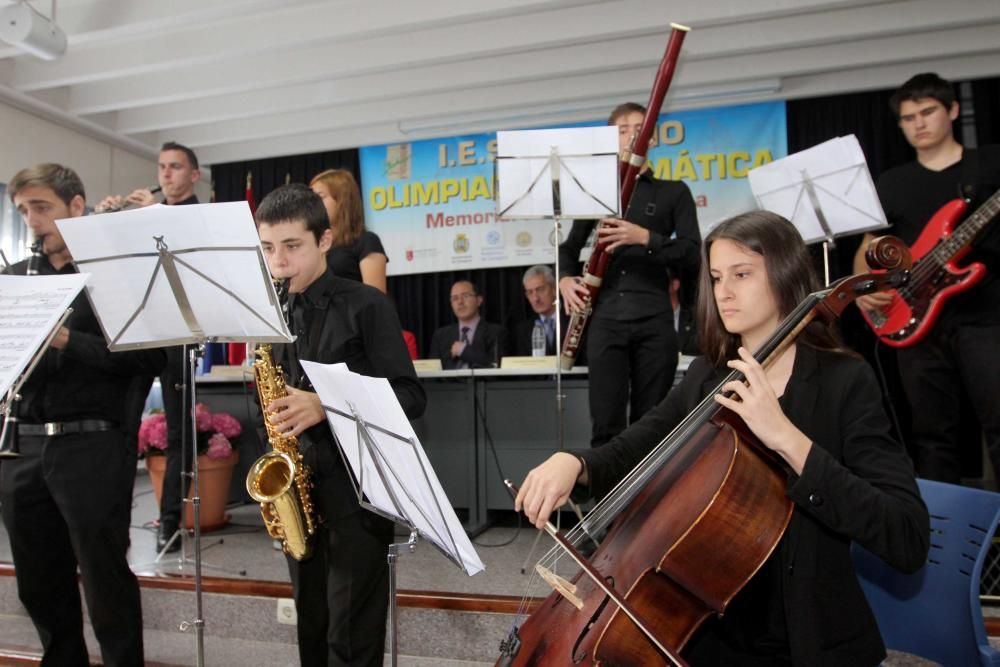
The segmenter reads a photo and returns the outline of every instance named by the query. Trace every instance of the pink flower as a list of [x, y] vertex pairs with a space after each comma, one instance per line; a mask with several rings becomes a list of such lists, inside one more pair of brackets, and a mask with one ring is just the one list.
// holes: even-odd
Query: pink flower
[[[205, 454], [214, 459], [228, 459], [232, 452], [231, 440], [236, 438], [241, 434], [242, 428], [240, 422], [230, 414], [224, 413], [212, 414], [205, 404], [196, 404], [195, 412], [198, 447], [199, 454]], [[140, 455], [160, 454], [168, 447], [166, 413], [158, 412], [145, 417], [140, 424], [137, 449]], [[189, 437], [189, 433], [184, 433], [185, 440]]]
[[231, 439], [238, 437], [241, 433], [242, 428], [240, 423], [236, 418], [229, 414], [225, 413], [216, 413], [212, 415], [212, 430], [225, 436], [226, 438]]
[[164, 450], [167, 446], [167, 427], [165, 414], [161, 413], [155, 413], [142, 420], [139, 431], [138, 438], [138, 450], [140, 454], [146, 453], [149, 449]]
[[209, 458], [216, 459], [226, 459], [231, 455], [232, 449], [230, 442], [223, 433], [215, 433], [208, 441], [208, 446], [206, 454]]
[[195, 410], [196, 430], [199, 432], [213, 432], [213, 428], [212, 415], [205, 404], [201, 403], [197, 403]]

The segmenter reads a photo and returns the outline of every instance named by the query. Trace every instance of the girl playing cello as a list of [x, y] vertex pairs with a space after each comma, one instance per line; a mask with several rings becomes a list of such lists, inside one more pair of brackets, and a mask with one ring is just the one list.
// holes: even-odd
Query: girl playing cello
[[782, 458], [789, 473], [784, 493], [795, 504], [787, 530], [766, 562], [730, 602], [723, 616], [707, 619], [685, 645], [681, 655], [693, 665], [877, 665], [886, 655], [876, 623], [856, 580], [848, 551], [853, 540], [905, 573], [916, 571], [925, 563], [929, 541], [929, 518], [915, 483], [912, 465], [901, 445], [891, 435], [878, 384], [866, 363], [840, 348], [831, 328], [812, 323], [764, 369], [751, 355], [801, 300], [818, 288], [806, 247], [795, 229], [784, 217], [756, 210], [720, 223], [704, 240], [698, 309], [703, 355], [694, 361], [682, 382], [655, 409], [603, 447], [574, 453], [558, 452], [528, 474], [514, 502], [541, 529], [552, 512], [573, 495], [602, 497], [734, 369], [744, 373], [745, 382], [727, 382], [714, 400], [737, 414], [762, 444]]

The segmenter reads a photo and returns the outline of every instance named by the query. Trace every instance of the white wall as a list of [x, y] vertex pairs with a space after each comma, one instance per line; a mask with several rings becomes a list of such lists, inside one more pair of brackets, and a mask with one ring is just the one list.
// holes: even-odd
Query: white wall
[[[41, 118], [6, 104], [0, 103], [0, 183], [6, 183], [21, 168], [44, 162], [55, 162], [73, 168], [82, 179], [87, 195], [88, 204], [94, 205], [108, 194], [124, 195], [137, 188], [154, 186], [157, 182], [156, 158], [148, 158]], [[210, 197], [210, 173], [205, 173], [195, 190], [201, 202], [208, 202]]]
[[0, 182], [7, 182], [19, 169], [43, 162], [56, 162], [72, 168], [80, 175], [86, 191], [88, 203], [95, 204], [105, 195], [111, 193], [126, 193], [138, 187], [148, 186], [156, 181], [156, 162], [112, 146], [107, 143], [37, 117], [8, 105], [0, 104], [0, 175]]

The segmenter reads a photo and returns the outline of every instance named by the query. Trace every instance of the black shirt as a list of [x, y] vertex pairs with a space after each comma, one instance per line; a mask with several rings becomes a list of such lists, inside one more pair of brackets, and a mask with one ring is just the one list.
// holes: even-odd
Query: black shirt
[[[933, 171], [914, 161], [885, 172], [878, 181], [878, 194], [893, 234], [899, 237], [905, 243], [912, 246], [933, 216], [944, 204], [961, 196], [960, 186], [967, 180], [975, 180], [975, 190], [967, 214], [971, 214], [1000, 188], [1000, 145], [991, 145], [964, 152], [963, 159], [942, 171]], [[1000, 323], [1000, 226], [995, 218], [978, 236], [969, 254], [957, 263], [962, 267], [973, 261], [984, 262], [988, 271], [982, 282], [967, 291], [955, 295], [946, 302], [941, 318], [957, 322]], [[973, 170], [965, 163], [969, 155], [978, 162]]]
[[[178, 202], [172, 205], [189, 205], [198, 204], [199, 202], [197, 195], [193, 194], [184, 200]], [[164, 201], [163, 204], [168, 205], [166, 201]]]
[[366, 231], [353, 243], [348, 245], [331, 248], [327, 254], [328, 265], [334, 275], [340, 278], [345, 278], [359, 282], [363, 282], [360, 267], [360, 261], [369, 255], [375, 253], [385, 255], [384, 249], [378, 236], [374, 232]]
[[335, 277], [329, 270], [305, 289], [303, 293], [289, 295], [288, 308], [291, 332], [298, 337], [295, 343], [275, 350], [275, 362], [281, 362], [292, 385], [312, 391], [311, 386], [303, 375], [298, 360], [303, 359], [325, 364], [345, 363], [351, 371], [368, 376], [387, 378], [407, 416], [412, 419], [422, 415], [426, 402], [426, 396], [418, 380], [403, 339], [398, 318], [390, 302], [379, 290], [363, 284]]
[[[694, 201], [689, 189], [683, 182], [656, 180], [646, 173], [639, 177], [625, 219], [650, 230], [649, 246], [634, 245], [618, 248], [611, 256], [594, 312], [594, 318], [622, 320], [633, 320], [671, 312], [672, 308], [669, 296], [670, 269], [678, 273], [697, 267], [701, 240]], [[559, 247], [560, 277], [581, 275], [579, 254], [598, 221], [576, 220], [567, 238]]]
[[[85, 293], [81, 291], [72, 304], [73, 311], [64, 324], [70, 332], [68, 345], [62, 350], [49, 348], [21, 389], [22, 400], [18, 402], [18, 416], [23, 423], [61, 422], [88, 419], [99, 419], [121, 424], [126, 422], [125, 401], [134, 375], [157, 375], [167, 360], [162, 349], [156, 349], [116, 352], [109, 351], [101, 328]], [[73, 274], [77, 272], [71, 262], [57, 272], [44, 256], [39, 264], [39, 275]], [[10, 266], [4, 272], [15, 275], [26, 275], [28, 259]]]

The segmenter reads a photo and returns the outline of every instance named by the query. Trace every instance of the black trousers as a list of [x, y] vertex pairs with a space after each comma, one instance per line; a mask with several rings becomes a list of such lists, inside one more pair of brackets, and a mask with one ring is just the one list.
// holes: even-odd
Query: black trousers
[[589, 401], [592, 424], [592, 447], [602, 446], [661, 401], [672, 386], [678, 361], [678, 348], [672, 313], [632, 321], [616, 321], [594, 317], [588, 327], [587, 353], [589, 374]]
[[1000, 325], [963, 325], [941, 321], [931, 332], [928, 337], [913, 347], [900, 349], [897, 355], [903, 386], [912, 409], [913, 423], [912, 434], [917, 476], [950, 483], [960, 483], [962, 452], [966, 447], [980, 452], [979, 438], [963, 438], [962, 401], [968, 401], [984, 433], [989, 454], [996, 476], [1000, 480]]
[[44, 649], [43, 666], [78, 667], [89, 664], [83, 633], [83, 617], [76, 572], [79, 568], [90, 619], [99, 642], [105, 666], [139, 666], [143, 664], [142, 622], [138, 582], [126, 562], [136, 451], [128, 446], [120, 430], [50, 437], [20, 437], [21, 458], [0, 463], [0, 503], [3, 521], [10, 538], [19, 598], [27, 610], [39, 634]]
[[[190, 432], [189, 407], [185, 405], [183, 388], [188, 371], [188, 361], [184, 354], [184, 347], [166, 348], [167, 363], [160, 377], [161, 388], [167, 422], [168, 436], [168, 445], [165, 453], [166, 464], [160, 502], [160, 523], [175, 529], [179, 524], [181, 515], [182, 499], [186, 494], [187, 480], [181, 473], [191, 471], [193, 458], [191, 452], [190, 433], [185, 434], [185, 430]], [[181, 453], [186, 443], [187, 451]]]
[[297, 627], [300, 662], [303, 667], [378, 666], [383, 664], [389, 590], [387, 548], [393, 538], [393, 523], [361, 508], [347, 515], [321, 525], [314, 536], [314, 551], [310, 558], [301, 562], [288, 557], [298, 619]]

